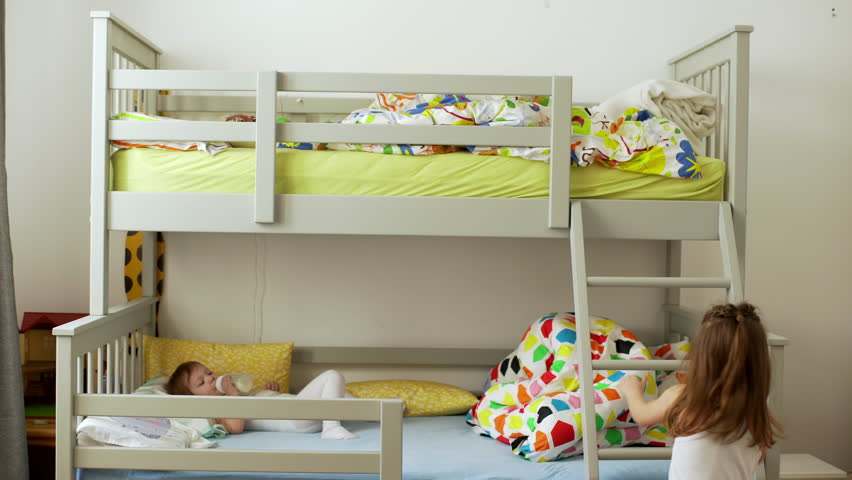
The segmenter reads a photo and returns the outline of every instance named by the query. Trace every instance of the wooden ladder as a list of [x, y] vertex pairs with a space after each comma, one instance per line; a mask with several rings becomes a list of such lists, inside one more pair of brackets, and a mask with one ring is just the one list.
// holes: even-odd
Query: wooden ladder
[[[733, 226], [731, 205], [727, 202], [718, 202], [718, 225], [716, 238], [720, 243], [724, 273], [724, 277], [638, 277], [588, 276], [586, 270], [584, 225], [583, 220], [584, 200], [572, 200], [571, 205], [571, 217], [570, 234], [575, 313], [577, 336], [576, 345], [579, 357], [579, 380], [582, 405], [582, 432], [596, 432], [596, 417], [594, 397], [593, 370], [674, 370], [683, 369], [684, 365], [680, 360], [592, 360], [588, 301], [588, 287], [646, 287], [669, 288], [726, 288], [728, 302], [735, 303], [743, 300], [743, 291]], [[650, 448], [635, 447], [598, 449], [597, 435], [583, 434], [583, 451], [588, 480], [599, 480], [599, 459], [671, 459], [671, 448]], [[605, 223], [606, 219], [597, 218], [597, 224]], [[686, 240], [690, 238], [672, 238], [668, 240]]]

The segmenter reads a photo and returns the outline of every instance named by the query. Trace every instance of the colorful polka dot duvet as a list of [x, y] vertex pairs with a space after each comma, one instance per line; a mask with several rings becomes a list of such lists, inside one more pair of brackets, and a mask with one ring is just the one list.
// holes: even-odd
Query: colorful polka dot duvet
[[[578, 166], [587, 166], [596, 163], [616, 169], [677, 178], [701, 178], [701, 171], [693, 148], [682, 129], [670, 120], [653, 115], [647, 110], [628, 108], [617, 118], [608, 118], [602, 113], [593, 109], [573, 108], [572, 113], [572, 145], [571, 164]], [[542, 127], [551, 125], [550, 97], [488, 96], [470, 96], [450, 94], [402, 94], [380, 93], [368, 108], [353, 111], [340, 123], [347, 124], [419, 125], [456, 125], [490, 127]], [[277, 147], [307, 150], [337, 150], [409, 155], [433, 155], [461, 150], [480, 155], [501, 155], [548, 162], [552, 151], [549, 147], [453, 146], [445, 145], [408, 145], [281, 142]]]
[[[535, 462], [552, 461], [582, 453], [581, 399], [579, 389], [579, 368], [576, 338], [575, 318], [572, 314], [563, 313], [548, 315], [534, 322], [525, 333], [518, 348], [492, 369], [485, 393], [468, 414], [468, 421], [476, 431], [508, 445], [516, 455]], [[650, 428], [641, 427], [632, 420], [626, 402], [619, 390], [619, 384], [626, 375], [655, 375], [655, 381], [648, 381], [645, 393], [648, 399], [657, 397], [659, 391], [677, 382], [672, 372], [596, 371], [594, 375], [594, 393], [598, 442], [601, 448], [632, 445], [671, 446], [665, 427], [661, 425]], [[598, 317], [590, 317], [591, 349], [593, 359], [683, 359], [688, 351], [688, 344], [684, 342], [647, 348], [630, 332], [612, 321]]]

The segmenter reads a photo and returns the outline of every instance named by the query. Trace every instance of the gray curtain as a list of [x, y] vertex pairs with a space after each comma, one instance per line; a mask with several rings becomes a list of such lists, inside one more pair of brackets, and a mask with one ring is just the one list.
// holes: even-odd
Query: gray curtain
[[18, 338], [18, 329], [16, 308], [7, 195], [7, 182], [5, 157], [5, 0], [0, 0], [0, 433], [0, 474], [4, 479], [15, 480], [25, 480], [29, 477], [23, 391]]

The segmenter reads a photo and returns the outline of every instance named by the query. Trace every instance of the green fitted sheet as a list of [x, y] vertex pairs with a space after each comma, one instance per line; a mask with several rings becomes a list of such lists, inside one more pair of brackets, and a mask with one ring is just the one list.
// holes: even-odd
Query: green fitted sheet
[[[486, 156], [460, 153], [426, 156], [409, 156], [354, 152], [277, 149], [275, 193], [341, 195], [482, 197], [519, 198], [547, 198], [549, 189], [549, 164], [512, 157]], [[179, 152], [142, 148], [121, 149], [112, 155], [113, 191], [165, 192], [253, 193], [255, 181], [254, 149], [233, 148], [213, 156], [197, 151]], [[571, 193], [573, 198], [623, 199], [722, 200], [725, 163], [716, 159], [700, 158], [703, 179], [684, 179], [640, 174], [593, 165], [585, 168], [571, 168]]]

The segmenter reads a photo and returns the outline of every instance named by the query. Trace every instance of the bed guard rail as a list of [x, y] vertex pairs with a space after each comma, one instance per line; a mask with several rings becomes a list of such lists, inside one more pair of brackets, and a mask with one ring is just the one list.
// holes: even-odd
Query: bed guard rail
[[400, 480], [402, 473], [402, 400], [352, 399], [330, 400], [258, 397], [214, 397], [77, 394], [74, 414], [85, 415], [152, 417], [233, 418], [245, 417], [245, 412], [251, 411], [251, 418], [268, 419], [318, 420], [323, 419], [373, 421], [380, 422], [381, 447], [379, 451], [304, 451], [207, 449], [174, 450], [110, 447], [75, 447], [74, 463], [77, 468], [106, 468], [129, 469], [240, 471], [309, 473], [365, 473], [380, 474], [382, 479]]
[[[151, 334], [155, 315], [156, 297], [144, 297], [112, 310], [108, 314], [89, 316], [57, 327], [52, 331], [57, 338], [57, 366], [56, 455], [57, 479], [69, 480], [75, 478], [75, 468], [99, 468], [281, 472], [344, 473], [378, 473], [382, 479], [399, 480], [402, 474], [402, 402], [398, 400], [355, 399], [323, 400], [284, 398], [252, 398], [130, 395], [143, 382], [142, 334]], [[76, 445], [76, 428], [83, 415], [190, 418], [243, 418], [251, 411], [251, 418], [323, 419], [380, 421], [381, 446], [379, 451], [269, 451], [132, 449], [120, 447], [82, 447]]]
[[[572, 76], [514, 76], [402, 74], [245, 72], [158, 70], [158, 58], [161, 52], [154, 44], [108, 12], [92, 12], [94, 24], [92, 173], [93, 217], [93, 234], [106, 220], [108, 183], [109, 141], [130, 139], [256, 141], [256, 164], [254, 222], [259, 224], [281, 222], [282, 212], [275, 212], [275, 146], [277, 141], [456, 145], [551, 146], [548, 228], [568, 228], [569, 222]], [[417, 92], [456, 92], [466, 94], [521, 95], [551, 95], [552, 113], [551, 127], [499, 128], [477, 129], [454, 126], [342, 125], [338, 124], [276, 123], [278, 92], [324, 93]], [[153, 122], [125, 122], [110, 120], [115, 113], [127, 108], [157, 114], [157, 94], [159, 90], [222, 91], [247, 91], [256, 94], [256, 124], [215, 122], [192, 122], [164, 125]]]
[[[109, 121], [109, 138], [115, 140], [150, 138], [174, 140], [256, 141], [256, 159], [255, 223], [273, 223], [277, 220], [274, 208], [275, 141], [407, 144], [463, 145], [548, 146], [552, 147], [548, 222], [550, 228], [567, 228], [569, 223], [570, 151], [572, 88], [572, 77], [550, 77], [443, 75], [249, 72], [139, 70], [118, 70], [110, 70], [109, 88], [120, 90], [219, 90], [256, 92], [256, 123], [190, 122], [179, 124], [170, 123]], [[275, 115], [279, 92], [322, 92], [345, 93], [393, 91], [418, 92], [460, 92], [474, 94], [551, 95], [553, 111], [552, 127], [498, 128], [478, 129], [459, 126], [359, 125], [301, 123], [276, 123]]]

